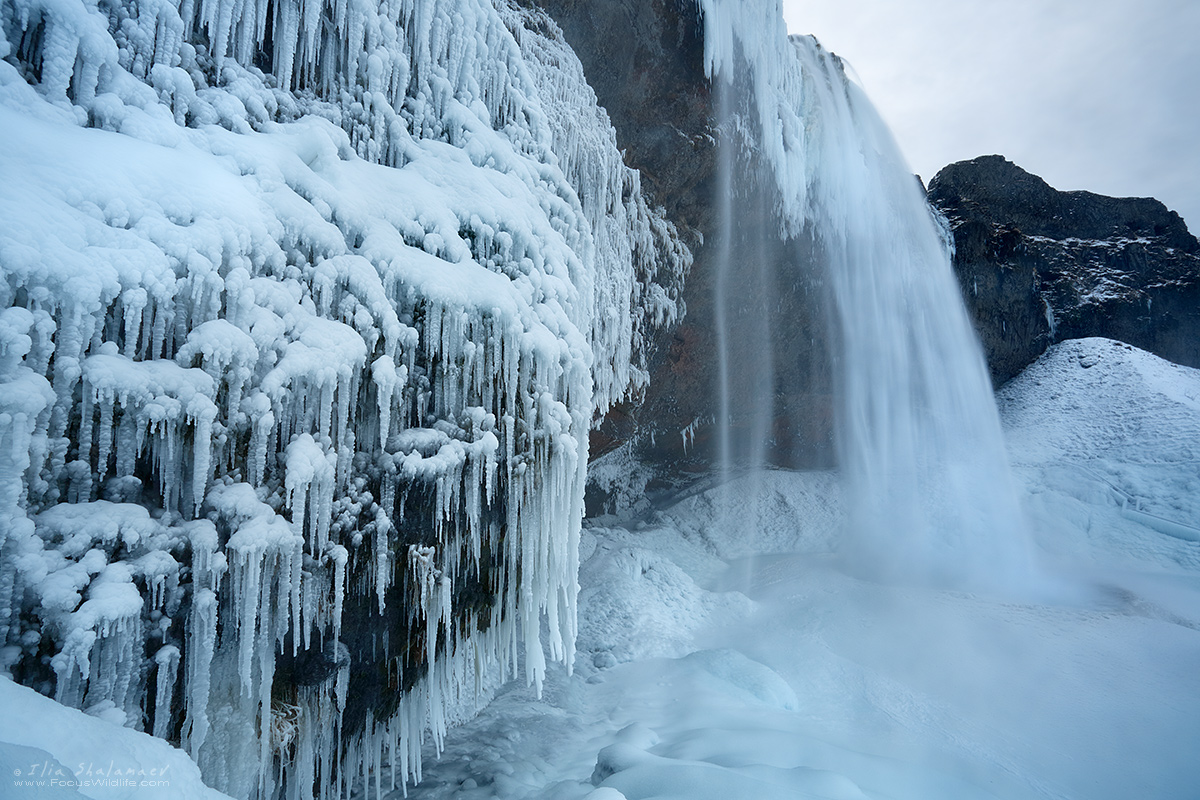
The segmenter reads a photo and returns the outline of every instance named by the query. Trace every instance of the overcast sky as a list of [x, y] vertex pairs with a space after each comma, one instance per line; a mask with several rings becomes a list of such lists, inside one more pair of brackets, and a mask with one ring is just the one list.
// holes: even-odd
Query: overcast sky
[[1200, 233], [1200, 0], [782, 0], [789, 31], [814, 34], [827, 48], [846, 58], [893, 130], [914, 171], [928, 181], [944, 164], [998, 152], [1061, 190], [1083, 189], [1114, 196], [1154, 196], [1182, 215], [1193, 233]]

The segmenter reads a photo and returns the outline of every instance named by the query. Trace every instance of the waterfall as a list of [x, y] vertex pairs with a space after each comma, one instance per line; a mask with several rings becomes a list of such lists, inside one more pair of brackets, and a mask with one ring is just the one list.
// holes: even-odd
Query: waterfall
[[771, 298], [775, 275], [774, 264], [765, 246], [774, 231], [770, 230], [770, 207], [763, 195], [761, 181], [747, 179], [746, 166], [733, 140], [739, 137], [736, 97], [740, 88], [723, 82], [716, 87], [723, 144], [719, 147], [716, 198], [718, 221], [713, 309], [716, 330], [718, 373], [718, 455], [723, 481], [727, 483], [735, 468], [752, 470], [766, 461], [774, 414], [771, 399], [775, 385]]
[[[716, 284], [721, 368], [722, 462], [755, 463], [754, 437], [767, 435], [775, 401], [769, 389], [771, 368], [771, 346], [757, 330], [774, 324], [767, 290], [775, 282], [746, 240], [749, 235], [783, 235], [795, 243], [823, 287], [833, 368], [836, 454], [849, 509], [840, 553], [847, 569], [875, 578], [908, 580], [966, 587], [1011, 587], [1029, 571], [1029, 552], [986, 366], [951, 271], [949, 235], [935, 217], [888, 131], [860, 88], [845, 77], [841, 62], [810, 37], [787, 37], [777, 5], [705, 0], [706, 63], [718, 91], [723, 175], [731, 174], [734, 162], [760, 163], [773, 178], [780, 230], [762, 231], [766, 208], [739, 199], [736, 181], [719, 180], [720, 233]], [[758, 410], [738, 409], [734, 397], [753, 398]], [[744, 306], [758, 292], [763, 300], [757, 314]], [[759, 424], [738, 428], [728, 420], [741, 416]], [[753, 169], [738, 171], [742, 184], [754, 184]]]

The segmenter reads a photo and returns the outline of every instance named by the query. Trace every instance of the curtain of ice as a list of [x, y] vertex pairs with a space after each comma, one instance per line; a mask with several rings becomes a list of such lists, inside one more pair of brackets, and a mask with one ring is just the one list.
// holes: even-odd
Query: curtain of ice
[[[514, 8], [445, 0], [298, 2], [0, 0], [0, 125], [3, 129], [0, 254], [0, 498], [0, 625], [14, 674], [38, 681], [37, 654], [50, 649], [59, 699], [180, 741], [200, 762], [209, 781], [237, 795], [333, 796], [364, 770], [375, 780], [420, 777], [420, 743], [427, 729], [440, 741], [452, 708], [473, 704], [488, 675], [503, 679], [523, 665], [526, 679], [540, 686], [547, 656], [571, 664], [574, 643], [577, 552], [589, 424], [614, 401], [644, 387], [643, 349], [648, 330], [679, 315], [678, 284], [690, 258], [668, 224], [646, 205], [572, 54], [556, 36], [527, 33]], [[324, 647], [338, 660], [346, 592], [367, 592], [382, 614], [393, 581], [409, 587], [405, 611], [432, 643], [420, 678], [391, 715], [339, 739], [348, 669], [286, 698], [274, 694], [277, 653]], [[480, 620], [452, 606], [455, 583], [486, 570], [497, 597]], [[422, 550], [396, 539], [423, 491]]]

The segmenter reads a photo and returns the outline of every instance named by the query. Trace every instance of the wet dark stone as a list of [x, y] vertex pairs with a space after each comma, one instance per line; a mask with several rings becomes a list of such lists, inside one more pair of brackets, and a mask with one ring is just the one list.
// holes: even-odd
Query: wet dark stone
[[[683, 293], [688, 313], [675, 329], [663, 332], [651, 349], [651, 383], [643, 402], [615, 407], [592, 437], [592, 458], [631, 440], [640, 460], [658, 471], [650, 490], [665, 497], [712, 469], [719, 452], [720, 384], [715, 299], [720, 238], [717, 202], [718, 154], [714, 89], [704, 72], [702, 22], [695, 0], [650, 0], [640, 3], [597, 3], [584, 0], [530, 0], [552, 16], [580, 59], [589, 82], [612, 121], [628, 164], [640, 171], [649, 202], [662, 208], [682, 233], [695, 259]], [[729, 283], [727, 310], [737, 329], [729, 342], [729, 423], [734, 457], [749, 458], [750, 443], [766, 428], [768, 445], [763, 456], [770, 463], [791, 466], [826, 465], [832, 460], [830, 388], [820, 285], [803, 257], [805, 247], [782, 237], [773, 182], [753, 156], [734, 167], [738, 221], [729, 244], [738, 268]], [[759, 344], [758, 330], [769, 326], [774, 344], [765, 350]], [[766, 360], [768, 379], [756, 378]], [[764, 421], [757, 408], [770, 408]]]

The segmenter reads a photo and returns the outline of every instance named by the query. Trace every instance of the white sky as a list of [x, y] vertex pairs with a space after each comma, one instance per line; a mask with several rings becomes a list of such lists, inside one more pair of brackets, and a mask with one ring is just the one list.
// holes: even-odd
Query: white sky
[[895, 134], [912, 167], [926, 182], [945, 164], [997, 152], [1061, 190], [1082, 189], [1115, 196], [1154, 196], [1182, 215], [1193, 232], [1200, 232], [1200, 0], [840, 0], [781, 0], [790, 32], [815, 34], [826, 47], [847, 59]]

